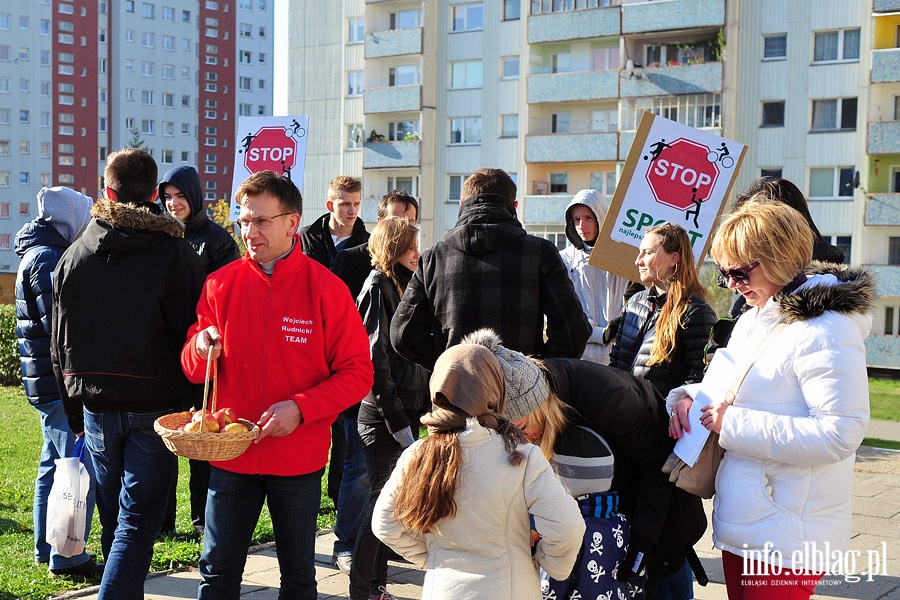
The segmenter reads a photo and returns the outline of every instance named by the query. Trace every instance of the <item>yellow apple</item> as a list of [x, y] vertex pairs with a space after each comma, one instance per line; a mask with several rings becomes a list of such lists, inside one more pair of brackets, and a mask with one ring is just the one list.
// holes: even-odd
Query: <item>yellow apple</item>
[[242, 423], [238, 422], [232, 422], [225, 426], [222, 430], [222, 432], [245, 432], [249, 431], [248, 427]]

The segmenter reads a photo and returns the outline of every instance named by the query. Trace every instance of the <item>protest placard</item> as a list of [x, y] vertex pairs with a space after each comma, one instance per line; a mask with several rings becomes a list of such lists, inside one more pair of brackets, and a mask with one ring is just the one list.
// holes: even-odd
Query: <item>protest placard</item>
[[642, 238], [649, 227], [666, 222], [682, 225], [689, 233], [695, 258], [699, 266], [708, 251], [715, 225], [729, 195], [747, 149], [745, 145], [655, 115], [644, 111], [598, 239], [590, 256], [590, 264], [634, 281], [639, 281], [637, 268], [634, 264]]

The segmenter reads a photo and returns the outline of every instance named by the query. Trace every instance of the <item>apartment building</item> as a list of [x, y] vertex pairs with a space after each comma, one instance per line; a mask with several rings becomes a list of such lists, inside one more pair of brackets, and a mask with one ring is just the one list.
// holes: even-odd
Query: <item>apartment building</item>
[[[519, 218], [528, 230], [564, 245], [563, 210], [576, 191], [589, 186], [612, 195], [643, 110], [746, 143], [749, 149], [734, 188], [739, 191], [760, 175], [780, 175], [793, 181], [806, 192], [817, 228], [855, 264], [865, 264], [876, 272], [881, 298], [868, 344], [870, 365], [900, 368], [900, 108], [900, 0], [663, 0], [519, 0], [485, 1], [346, 0], [328, 8], [328, 19], [318, 18], [320, 7], [291, 2], [291, 27], [315, 19], [301, 48], [292, 43], [290, 113], [310, 114], [311, 130], [323, 132], [305, 174], [306, 202], [322, 212], [329, 177], [343, 172], [363, 177], [366, 221], [374, 218], [374, 201], [391, 188], [405, 188], [422, 200], [423, 245], [429, 245], [455, 224], [462, 180], [478, 166], [500, 167], [514, 175], [520, 190]], [[304, 56], [325, 43], [329, 52]], [[299, 84], [310, 79], [328, 85]]]
[[268, 115], [272, 110], [274, 12], [270, 0], [193, 0], [186, 2], [126, 0], [10, 0], [0, 7], [0, 273], [14, 273], [19, 262], [11, 247], [16, 231], [36, 214], [35, 196], [42, 186], [66, 185], [96, 198], [103, 186], [102, 175], [107, 153], [129, 145], [141, 145], [153, 154], [162, 173], [176, 165], [194, 165], [201, 174], [206, 201], [230, 197], [238, 115]]

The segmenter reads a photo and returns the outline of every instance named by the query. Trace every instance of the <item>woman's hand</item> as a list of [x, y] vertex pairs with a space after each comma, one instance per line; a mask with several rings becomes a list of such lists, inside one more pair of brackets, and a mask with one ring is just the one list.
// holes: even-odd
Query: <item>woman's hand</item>
[[705, 406], [702, 409], [701, 424], [710, 431], [719, 434], [721, 431], [725, 412], [730, 405], [724, 402], [716, 402]]
[[675, 439], [679, 439], [682, 434], [682, 430], [686, 432], [690, 432], [690, 425], [688, 419], [688, 415], [694, 399], [686, 395], [672, 406], [672, 411], [669, 423], [669, 436]]

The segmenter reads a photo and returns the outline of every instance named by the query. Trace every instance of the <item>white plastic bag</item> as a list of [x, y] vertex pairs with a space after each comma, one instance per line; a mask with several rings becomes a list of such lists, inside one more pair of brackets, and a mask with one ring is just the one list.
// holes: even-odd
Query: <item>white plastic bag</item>
[[85, 549], [86, 509], [86, 499], [90, 484], [90, 476], [77, 456], [70, 458], [60, 458], [55, 460], [55, 474], [48, 502], [47, 515], [47, 542], [56, 549], [59, 554], [65, 557], [69, 557], [81, 554]]

